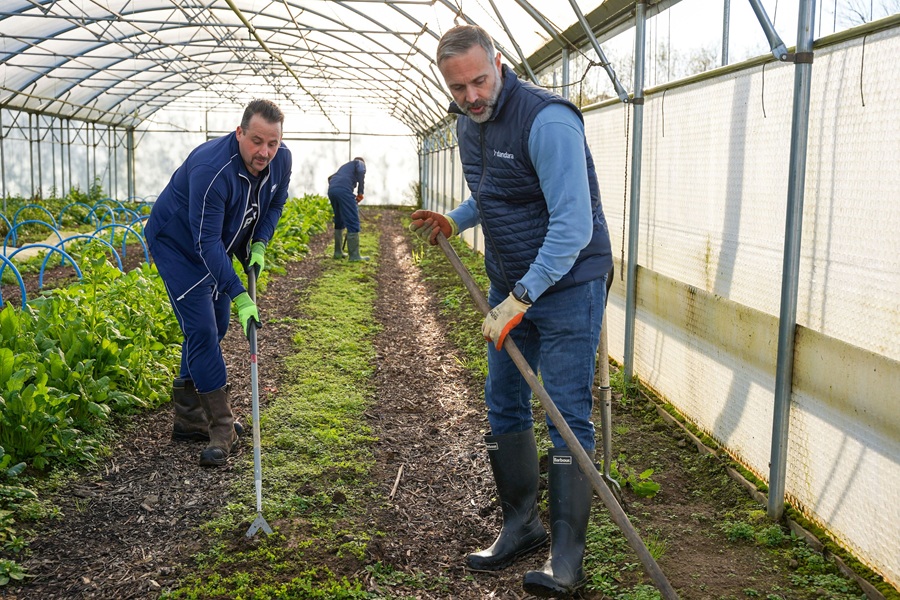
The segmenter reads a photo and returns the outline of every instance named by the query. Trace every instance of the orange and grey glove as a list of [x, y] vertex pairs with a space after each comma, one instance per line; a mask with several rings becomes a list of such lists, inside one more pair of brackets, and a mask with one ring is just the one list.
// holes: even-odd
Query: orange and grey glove
[[364, 195], [363, 194], [359, 194], [356, 196], [356, 200], [357, 204], [361, 203], [364, 199]]
[[265, 242], [258, 241], [251, 244], [251, 252], [248, 264], [249, 267], [253, 267], [254, 265], [258, 265], [257, 275], [261, 274], [265, 265], [265, 256], [266, 246]]
[[507, 298], [488, 313], [482, 325], [482, 332], [485, 340], [493, 341], [497, 350], [501, 349], [509, 332], [520, 323], [530, 305], [517, 300], [511, 292]]
[[247, 292], [243, 292], [234, 298], [234, 302], [238, 310], [238, 315], [244, 331], [245, 336], [249, 335], [249, 326], [251, 318], [258, 329], [261, 325], [257, 305], [251, 298]]
[[411, 214], [412, 221], [408, 229], [424, 240], [427, 241], [432, 245], [437, 245], [437, 235], [440, 231], [448, 239], [458, 233], [458, 227], [454, 220], [450, 217], [436, 212], [424, 210], [418, 210]]

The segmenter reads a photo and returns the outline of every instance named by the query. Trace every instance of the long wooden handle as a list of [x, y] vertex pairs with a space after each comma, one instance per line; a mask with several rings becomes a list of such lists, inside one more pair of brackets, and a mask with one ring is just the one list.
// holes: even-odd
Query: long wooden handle
[[[510, 356], [537, 397], [548, 416], [557, 428], [582, 470], [588, 477], [594, 489], [606, 506], [614, 523], [621, 529], [631, 547], [635, 551], [651, 579], [666, 600], [676, 600], [678, 596], [641, 539], [639, 535], [609, 489], [592, 461], [581, 445], [546, 391], [511, 338], [507, 337], [503, 347]], [[483, 294], [447, 239], [442, 233], [438, 233], [437, 242], [460, 277], [480, 312], [485, 315], [491, 309]]]

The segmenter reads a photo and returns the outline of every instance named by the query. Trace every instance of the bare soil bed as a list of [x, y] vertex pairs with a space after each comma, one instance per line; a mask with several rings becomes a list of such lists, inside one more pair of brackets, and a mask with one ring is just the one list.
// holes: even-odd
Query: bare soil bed
[[[487, 430], [480, 386], [460, 365], [459, 352], [447, 338], [448, 319], [440, 315], [440, 299], [411, 258], [411, 244], [401, 222], [405, 211], [365, 209], [363, 230], [381, 229], [376, 317], [383, 328], [376, 339], [375, 396], [365, 414], [376, 438], [374, 479], [386, 500], [357, 518], [390, 535], [370, 544], [364, 561], [321, 552], [321, 559], [336, 575], [365, 580], [370, 590], [378, 591], [378, 583], [368, 578], [364, 565], [378, 560], [405, 572], [445, 578], [445, 590], [434, 592], [401, 585], [383, 593], [426, 599], [525, 599], [520, 577], [525, 570], [539, 568], [547, 556], [544, 550], [497, 574], [473, 573], [463, 568], [466, 553], [491, 544], [501, 516], [481, 439]], [[171, 410], [169, 405], [124, 424], [111, 458], [53, 498], [63, 516], [36, 528], [23, 564], [31, 576], [25, 585], [0, 590], [0, 597], [15, 600], [156, 598], [190, 570], [192, 555], [207, 548], [198, 527], [228, 502], [228, 490], [237, 473], [233, 466], [205, 470], [196, 465], [202, 445], [170, 442]], [[747, 508], [747, 493], [722, 476], [725, 467], [713, 457], [702, 457], [679, 430], [660, 420], [653, 405], [632, 402], [624, 411], [614, 399], [614, 453], [622, 453], [638, 472], [652, 466], [662, 491], [652, 499], [643, 499], [624, 489], [624, 508], [644, 538], [666, 543], [658, 563], [682, 599], [745, 598], [779, 587], [781, 598], [828, 598], [828, 593], [792, 589], [789, 575], [796, 566], [751, 542], [728, 542], [719, 526], [731, 513]], [[331, 232], [314, 237], [307, 259], [288, 265], [286, 275], [271, 277], [259, 304], [266, 323], [259, 337], [261, 407], [286, 378], [281, 361], [294, 352], [289, 317], [299, 317], [297, 304], [329, 260]], [[223, 343], [236, 413], [250, 414], [249, 355], [239, 326], [233, 326]], [[623, 586], [647, 580], [635, 555], [629, 555], [619, 576]], [[303, 536], [288, 523], [278, 523], [289, 540]], [[237, 460], [246, 459], [252, 447], [243, 443]], [[579, 598], [601, 599], [603, 594], [584, 592]]]

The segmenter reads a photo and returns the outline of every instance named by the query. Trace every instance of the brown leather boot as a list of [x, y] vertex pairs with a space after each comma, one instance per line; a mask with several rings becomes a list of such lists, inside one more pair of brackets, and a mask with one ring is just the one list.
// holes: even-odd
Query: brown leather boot
[[235, 448], [239, 440], [239, 436], [243, 429], [234, 419], [228, 395], [228, 385], [211, 392], [198, 394], [200, 400], [208, 420], [209, 443], [200, 456], [200, 466], [220, 466], [225, 464], [228, 456]]
[[207, 417], [201, 404], [192, 380], [188, 379], [177, 378], [173, 381], [172, 398], [174, 413], [174, 421], [171, 439], [175, 441], [209, 441]]

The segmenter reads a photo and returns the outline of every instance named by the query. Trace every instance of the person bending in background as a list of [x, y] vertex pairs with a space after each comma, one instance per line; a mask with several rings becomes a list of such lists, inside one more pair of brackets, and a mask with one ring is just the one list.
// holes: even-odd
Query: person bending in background
[[[491, 432], [484, 439], [502, 508], [503, 526], [492, 546], [466, 556], [468, 568], [481, 571], [500, 570], [544, 545], [549, 537], [537, 513], [539, 465], [533, 428], [531, 389], [504, 348], [505, 339], [513, 339], [535, 373], [540, 372], [546, 389], [589, 457], [594, 455], [595, 443], [591, 412], [595, 364], [606, 294], [605, 282], [612, 265], [610, 238], [602, 209], [594, 163], [585, 137], [582, 113], [559, 95], [520, 80], [502, 61], [488, 34], [481, 27], [464, 25], [449, 29], [439, 41], [436, 61], [454, 100], [449, 111], [458, 115], [457, 132], [462, 165], [471, 196], [446, 215], [426, 210], [414, 211], [410, 229], [434, 245], [438, 231], [449, 237], [480, 223], [485, 239], [485, 264], [490, 283], [489, 304], [493, 307], [483, 322], [482, 332], [488, 343], [488, 373], [484, 392]], [[582, 564], [592, 496], [591, 486], [553, 422], [546, 420], [553, 446], [548, 455], [548, 477], [551, 549], [543, 569], [525, 572], [522, 584], [527, 592], [539, 596], [567, 596], [586, 581]]]
[[344, 228], [347, 232], [347, 245], [350, 261], [360, 261], [369, 260], [369, 256], [361, 256], [359, 249], [359, 237], [361, 229], [358, 205], [364, 198], [364, 183], [366, 171], [365, 159], [357, 157], [344, 164], [333, 174], [328, 179], [328, 195], [334, 214], [334, 251], [333, 258], [341, 259], [347, 256], [343, 252], [343, 240]]
[[179, 376], [173, 383], [174, 421], [172, 439], [178, 441], [209, 441], [198, 462], [204, 466], [222, 466], [235, 446], [243, 427], [234, 420], [228, 392], [226, 366], [220, 346], [229, 324], [233, 300], [246, 335], [251, 320], [259, 322], [258, 309], [232, 266], [234, 255], [248, 268], [264, 269], [266, 244], [272, 237], [286, 201], [292, 166], [292, 155], [282, 142], [284, 115], [277, 105], [267, 100], [254, 100], [245, 107], [242, 120], [235, 132], [207, 142], [194, 149], [174, 174], [155, 202], [144, 232], [184, 337]]

